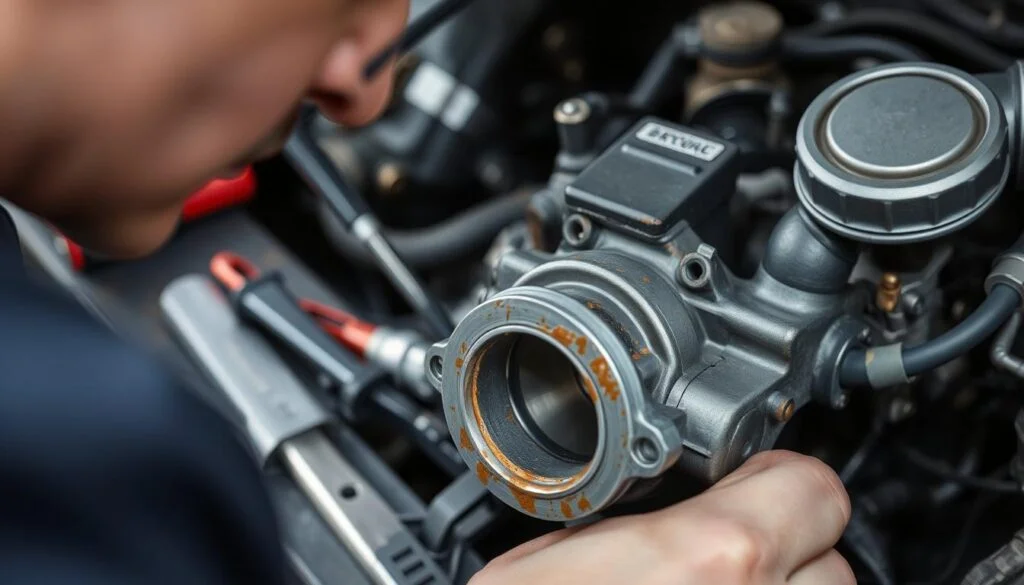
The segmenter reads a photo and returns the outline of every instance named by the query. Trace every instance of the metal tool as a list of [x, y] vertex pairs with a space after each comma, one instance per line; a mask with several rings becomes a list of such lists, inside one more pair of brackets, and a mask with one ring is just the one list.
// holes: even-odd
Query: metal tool
[[[373, 364], [360, 360], [356, 356], [369, 356], [378, 336], [373, 326], [359, 321], [352, 315], [308, 299], [297, 299], [288, 291], [281, 275], [261, 275], [258, 268], [243, 258], [224, 251], [211, 260], [211, 273], [230, 293], [235, 309], [244, 320], [273, 336], [331, 380], [339, 389], [339, 407], [345, 418], [350, 421], [361, 420], [370, 414], [382, 415], [387, 423], [396, 428], [444, 471], [454, 476], [463, 472], [465, 467], [448, 434], [446, 425], [440, 416], [409, 398], [386, 382], [385, 372]], [[418, 359], [424, 364], [425, 351]], [[402, 364], [391, 364], [391, 371], [396, 368]]]
[[354, 187], [349, 184], [317, 144], [310, 131], [310, 121], [316, 111], [306, 108], [301, 116], [284, 149], [285, 157], [313, 190], [321, 196], [335, 215], [343, 224], [369, 251], [382, 271], [410, 305], [424, 320], [430, 329], [430, 333], [438, 338], [448, 337], [454, 327], [447, 310], [432, 296], [399, 256], [383, 234], [380, 224], [363, 198]]
[[378, 585], [444, 585], [450, 582], [419, 541], [413, 536], [383, 499], [338, 452], [321, 428], [334, 421], [330, 414], [316, 402], [264, 338], [249, 328], [236, 316], [229, 298], [209, 279], [194, 275], [184, 277], [172, 283], [161, 296], [161, 307], [170, 327], [201, 369], [225, 392], [243, 416], [248, 433], [264, 463], [280, 462], [314, 504], [336, 535], [354, 555], [368, 576]]

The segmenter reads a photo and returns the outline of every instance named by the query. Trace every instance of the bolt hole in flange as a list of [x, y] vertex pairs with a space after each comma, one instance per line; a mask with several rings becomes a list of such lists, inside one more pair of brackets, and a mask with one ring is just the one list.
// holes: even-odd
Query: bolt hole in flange
[[434, 356], [429, 359], [428, 365], [430, 373], [433, 377], [439, 380], [442, 378], [443, 370], [443, 359], [439, 356]]
[[339, 491], [339, 495], [346, 500], [351, 500], [356, 497], [358, 492], [355, 486], [350, 484], [346, 484], [341, 487]]
[[593, 226], [591, 220], [581, 215], [575, 214], [568, 217], [563, 226], [563, 237], [568, 244], [574, 247], [581, 247], [587, 245], [590, 241], [593, 234]]
[[708, 284], [710, 277], [711, 268], [708, 262], [704, 257], [696, 255], [689, 255], [683, 259], [680, 266], [679, 273], [679, 280], [686, 286], [690, 288], [702, 288]]
[[652, 465], [656, 464], [659, 458], [659, 451], [657, 445], [651, 440], [645, 437], [640, 437], [635, 440], [633, 444], [633, 453], [638, 462], [644, 465]]

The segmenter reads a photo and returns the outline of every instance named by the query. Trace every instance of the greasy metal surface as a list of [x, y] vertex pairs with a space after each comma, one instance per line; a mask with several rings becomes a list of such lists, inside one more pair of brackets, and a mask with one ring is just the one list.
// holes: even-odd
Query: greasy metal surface
[[[394, 540], [408, 531], [388, 505], [340, 454], [321, 431], [313, 431], [287, 441], [281, 448], [281, 455], [285, 465], [337, 536], [353, 553], [367, 575], [378, 585], [403, 585], [408, 581], [400, 575], [392, 574], [382, 553]], [[439, 570], [427, 557], [425, 551], [420, 547], [420, 560], [424, 565], [422, 577], [433, 575], [431, 582], [439, 585], [445, 581]]]
[[327, 423], [331, 418], [323, 407], [312, 398], [299, 380], [263, 336], [240, 322], [230, 302], [211, 280], [205, 276], [189, 275], [174, 281], [161, 296], [161, 307], [170, 326], [190, 352], [197, 364], [230, 399], [241, 414], [249, 436], [265, 463], [284, 441]]
[[[618, 435], [612, 428], [619, 418], [605, 407], [625, 398], [644, 406], [643, 417], [656, 429], [650, 436], [665, 440], [656, 450], [673, 449], [683, 470], [709, 481], [721, 478], [753, 453], [770, 447], [794, 412], [816, 397], [836, 409], [846, 404], [836, 384], [835, 361], [861, 331], [861, 327], [830, 327], [853, 304], [847, 284], [856, 256], [828, 242], [829, 235], [793, 227], [804, 220], [796, 215], [781, 224], [785, 237], [773, 237], [765, 258], [773, 259], [773, 274], [762, 268], [752, 280], [735, 279], [712, 248], [686, 229], [665, 244], [644, 243], [623, 233], [600, 229], [585, 245], [562, 248], [553, 254], [510, 250], [494, 262], [491, 285], [496, 293], [459, 325], [450, 341], [435, 346], [430, 353], [445, 362], [444, 374], [432, 381], [443, 391], [450, 428], [479, 479], [513, 507], [536, 516], [565, 521], [603, 508], [631, 484], [628, 474], [600, 476], [619, 458], [638, 468], [650, 449], [636, 433], [624, 435], [610, 458], [605, 453]], [[537, 445], [510, 404], [507, 418], [488, 418], [491, 396], [508, 394], [507, 348], [495, 337], [538, 333], [571, 360], [577, 343], [584, 342], [586, 351], [597, 351], [604, 361], [574, 360], [584, 393], [596, 397], [601, 405], [598, 455], [605, 458], [581, 467], [551, 467], [540, 454], [524, 451], [524, 445]], [[588, 499], [589, 512], [538, 496], [564, 493], [578, 482]], [[799, 287], [813, 271], [829, 276], [824, 286]], [[553, 416], [562, 426], [581, 419], [581, 409]], [[695, 259], [700, 259], [700, 279], [679, 276]], [[605, 497], [595, 498], [593, 485], [603, 485]], [[801, 250], [801, 262], [791, 262], [793, 250]], [[506, 433], [505, 426], [521, 430], [519, 434]], [[554, 479], [544, 473], [559, 470]]]
[[[525, 513], [548, 520], [564, 521], [590, 514], [615, 500], [634, 478], [653, 476], [673, 462], [681, 444], [674, 427], [653, 421], [656, 416], [633, 365], [633, 357], [614, 332], [582, 303], [556, 291], [525, 286], [498, 295], [478, 307], [463, 320], [449, 342], [435, 346], [428, 355], [442, 358], [445, 368], [440, 382], [449, 427], [470, 469], [504, 502]], [[546, 344], [578, 377], [579, 388], [591, 403], [597, 434], [592, 457], [584, 461], [559, 456], [532, 437], [518, 419], [508, 383], [507, 367], [517, 341]], [[657, 453], [651, 462], [641, 462], [632, 456], [630, 446], [641, 437], [653, 444]]]

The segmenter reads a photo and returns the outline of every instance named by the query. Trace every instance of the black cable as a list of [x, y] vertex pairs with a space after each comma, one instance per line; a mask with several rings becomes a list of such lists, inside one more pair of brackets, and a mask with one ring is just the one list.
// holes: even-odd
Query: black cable
[[917, 12], [903, 10], [879, 8], [857, 10], [838, 20], [832, 21], [822, 21], [795, 31], [798, 35], [826, 37], [859, 33], [890, 33], [903, 38], [909, 37], [919, 39], [946, 49], [950, 52], [985, 69], [992, 70], [1002, 70], [1007, 68], [1014, 62], [1012, 57], [987, 45], [961, 30]]
[[873, 451], [882, 436], [884, 427], [880, 424], [875, 424], [871, 430], [865, 437], [861, 444], [848, 460], [841, 470], [839, 476], [844, 485], [851, 483], [867, 461], [869, 456]]
[[938, 477], [951, 481], [972, 489], [1005, 494], [1022, 494], [1021, 488], [1016, 482], [964, 474], [941, 461], [933, 458], [912, 447], [902, 446], [898, 448], [900, 453], [907, 461], [920, 469]]
[[370, 60], [364, 70], [363, 77], [368, 80], [374, 77], [390, 59], [408, 50], [416, 45], [437, 28], [459, 12], [471, 5], [474, 0], [441, 0], [408, 26], [399, 39]]
[[1024, 27], [1005, 19], [996, 28], [991, 25], [984, 15], [956, 0], [920, 0], [927, 8], [945, 20], [966, 29], [993, 44], [1016, 51], [1024, 49]]
[[[500, 232], [513, 223], [523, 219], [532, 192], [525, 191], [493, 198], [470, 209], [427, 228], [405, 231], [385, 228], [384, 232], [396, 251], [411, 268], [422, 270], [432, 268], [457, 261], [489, 245]], [[374, 266], [374, 259], [366, 249], [327, 208], [327, 203], [321, 200], [318, 213], [323, 230], [333, 247], [345, 257], [364, 266]]]
[[629, 94], [629, 101], [637, 107], [647, 109], [653, 109], [659, 106], [682, 86], [682, 60], [686, 57], [685, 46], [686, 26], [676, 26], [670, 33], [648, 63], [641, 75], [634, 84]]
[[791, 61], [804, 62], [851, 60], [864, 57], [872, 57], [892, 62], [909, 61], [930, 61], [927, 55], [912, 45], [878, 36], [857, 35], [830, 37], [819, 37], [799, 35], [786, 35], [782, 41], [782, 49], [784, 58]]
[[[922, 374], [947, 363], [967, 353], [990, 337], [1008, 320], [1021, 304], [1021, 298], [1015, 289], [1007, 285], [999, 284], [994, 287], [981, 306], [963, 321], [939, 337], [912, 348], [904, 349], [902, 355], [904, 372], [910, 377]], [[867, 371], [867, 352], [863, 350], [852, 350], [846, 354], [840, 367], [840, 383], [846, 386], [869, 386]]]

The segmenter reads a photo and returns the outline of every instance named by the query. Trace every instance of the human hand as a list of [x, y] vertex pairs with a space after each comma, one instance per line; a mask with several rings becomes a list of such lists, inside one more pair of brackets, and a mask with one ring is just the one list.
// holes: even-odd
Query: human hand
[[471, 585], [537, 584], [592, 585], [855, 585], [856, 581], [847, 562], [833, 549], [850, 517], [850, 501], [837, 475], [820, 461], [792, 453], [778, 451], [759, 454], [703, 494], [666, 509], [643, 515], [610, 519], [587, 527], [561, 530], [524, 544], [494, 560], [471, 581]]

